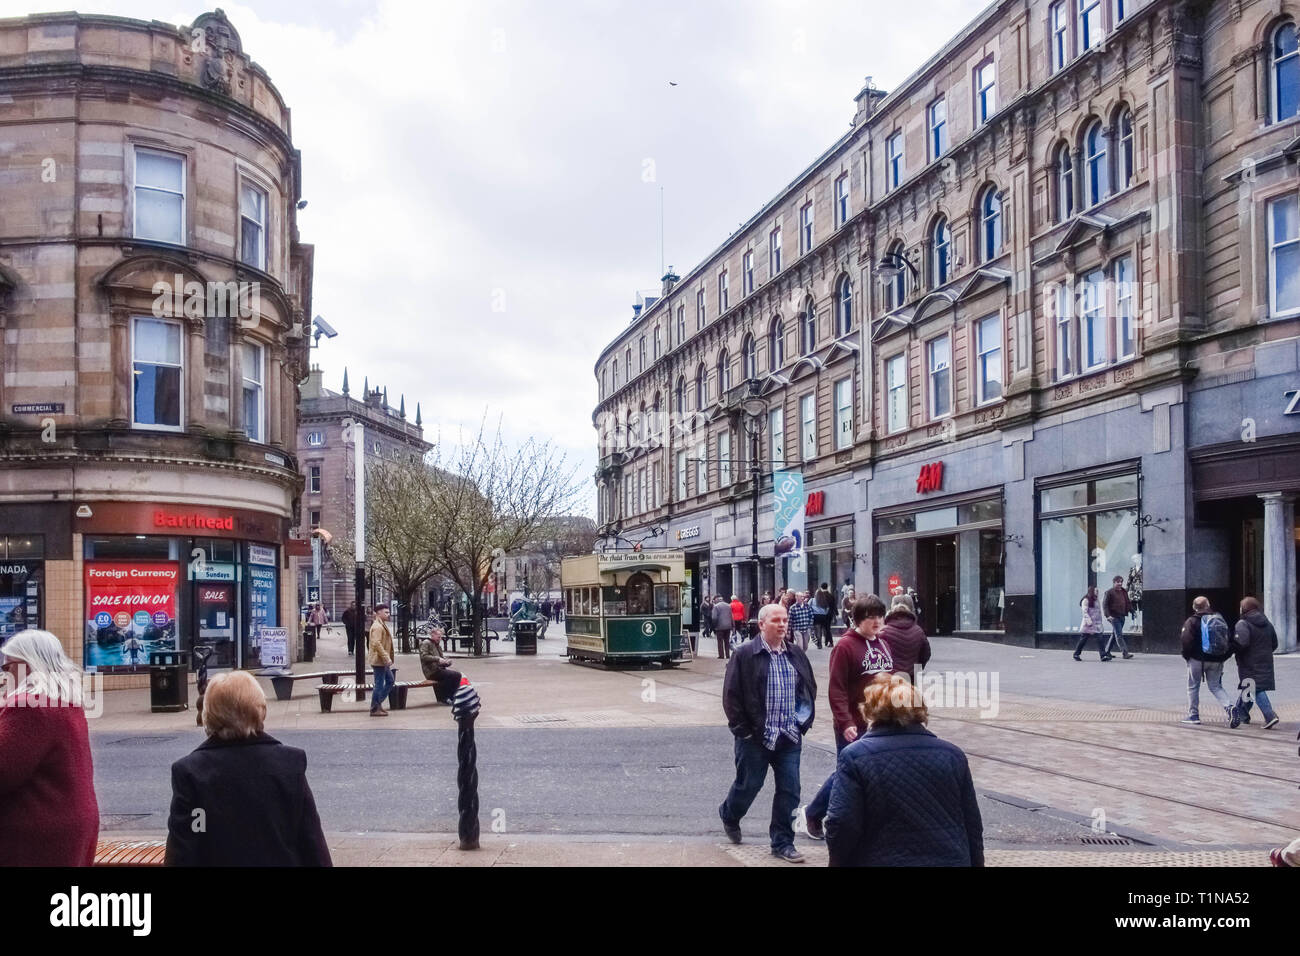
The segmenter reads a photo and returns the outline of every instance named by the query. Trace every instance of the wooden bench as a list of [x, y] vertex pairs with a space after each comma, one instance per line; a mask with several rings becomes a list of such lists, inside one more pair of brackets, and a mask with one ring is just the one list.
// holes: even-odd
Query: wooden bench
[[[461, 645], [461, 649], [468, 653], [473, 651], [473, 636], [447, 634], [444, 639], [453, 649], [457, 645]], [[491, 653], [491, 641], [501, 639], [499, 633], [489, 628], [483, 636], [485, 653]]]
[[[333, 684], [338, 682], [340, 674], [351, 673], [353, 671], [335, 670], [322, 672], [279, 674], [258, 674], [271, 680], [277, 701], [286, 701], [291, 700], [295, 681], [320, 678], [324, 683]], [[368, 669], [367, 674], [373, 673]]]
[[[391, 710], [404, 710], [407, 706], [407, 693], [411, 688], [433, 687], [435, 682], [428, 680], [394, 682], [387, 701]], [[317, 688], [319, 695], [322, 714], [332, 712], [332, 704], [335, 694], [357, 690], [357, 684], [321, 684]], [[368, 683], [360, 686], [363, 692], [373, 691], [373, 683]]]
[[149, 841], [106, 841], [102, 840], [97, 843], [93, 865], [108, 867], [145, 866], [164, 866], [166, 842], [153, 840]]

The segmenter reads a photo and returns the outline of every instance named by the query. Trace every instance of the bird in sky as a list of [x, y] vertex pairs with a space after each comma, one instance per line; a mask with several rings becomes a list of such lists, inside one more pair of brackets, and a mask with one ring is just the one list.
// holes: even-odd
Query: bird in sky
[[669, 85], [674, 87], [678, 86], [678, 83], [674, 81], [669, 81]]

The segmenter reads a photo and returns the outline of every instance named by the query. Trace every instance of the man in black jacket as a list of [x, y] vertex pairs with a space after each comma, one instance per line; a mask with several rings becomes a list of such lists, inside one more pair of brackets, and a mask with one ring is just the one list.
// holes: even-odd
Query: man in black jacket
[[784, 639], [789, 620], [785, 608], [776, 604], [763, 607], [759, 614], [760, 635], [739, 646], [731, 656], [724, 681], [723, 705], [734, 740], [736, 779], [718, 811], [725, 831], [732, 843], [741, 843], [740, 823], [763, 785], [770, 765], [774, 773], [776, 788], [769, 831], [772, 853], [788, 862], [799, 863], [805, 858], [794, 848], [793, 816], [801, 797], [799, 772], [802, 738], [813, 724], [816, 685], [807, 656], [796, 646], [786, 646]]

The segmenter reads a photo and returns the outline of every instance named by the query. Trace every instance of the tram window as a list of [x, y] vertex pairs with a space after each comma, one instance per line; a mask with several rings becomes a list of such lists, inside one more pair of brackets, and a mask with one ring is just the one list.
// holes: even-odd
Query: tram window
[[626, 587], [626, 597], [627, 613], [631, 615], [646, 615], [651, 613], [653, 585], [648, 575], [639, 572], [628, 579]]
[[670, 614], [681, 613], [681, 599], [678, 585], [659, 585], [654, 588], [655, 613], [662, 614], [668, 613]]

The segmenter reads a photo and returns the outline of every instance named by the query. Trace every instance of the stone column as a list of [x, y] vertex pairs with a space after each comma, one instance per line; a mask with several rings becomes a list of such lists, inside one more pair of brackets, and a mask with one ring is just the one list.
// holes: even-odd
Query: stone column
[[1078, 215], [1085, 207], [1084, 200], [1086, 194], [1084, 179], [1086, 172], [1083, 159], [1083, 151], [1081, 147], [1075, 147], [1070, 152], [1073, 170], [1072, 181], [1074, 214]]
[[204, 396], [206, 373], [206, 367], [204, 359], [205, 335], [205, 320], [201, 318], [188, 318], [186, 322], [186, 365], [183, 376], [183, 387], [185, 391], [186, 409], [186, 431], [203, 432], [207, 430]]
[[1280, 652], [1294, 651], [1297, 646], [1297, 616], [1296, 595], [1297, 573], [1295, 558], [1295, 500], [1290, 496], [1276, 492], [1259, 495], [1265, 506], [1264, 547], [1264, 611], [1277, 632]]
[[125, 307], [115, 307], [111, 309], [110, 346], [111, 393], [109, 427], [129, 429], [131, 416], [131, 396], [134, 385], [132, 358], [130, 353], [129, 312]]
[[264, 386], [266, 390], [266, 414], [267, 436], [263, 439], [276, 447], [284, 447], [283, 413], [281, 404], [282, 384], [283, 352], [277, 347], [268, 345], [265, 372], [267, 380]]

